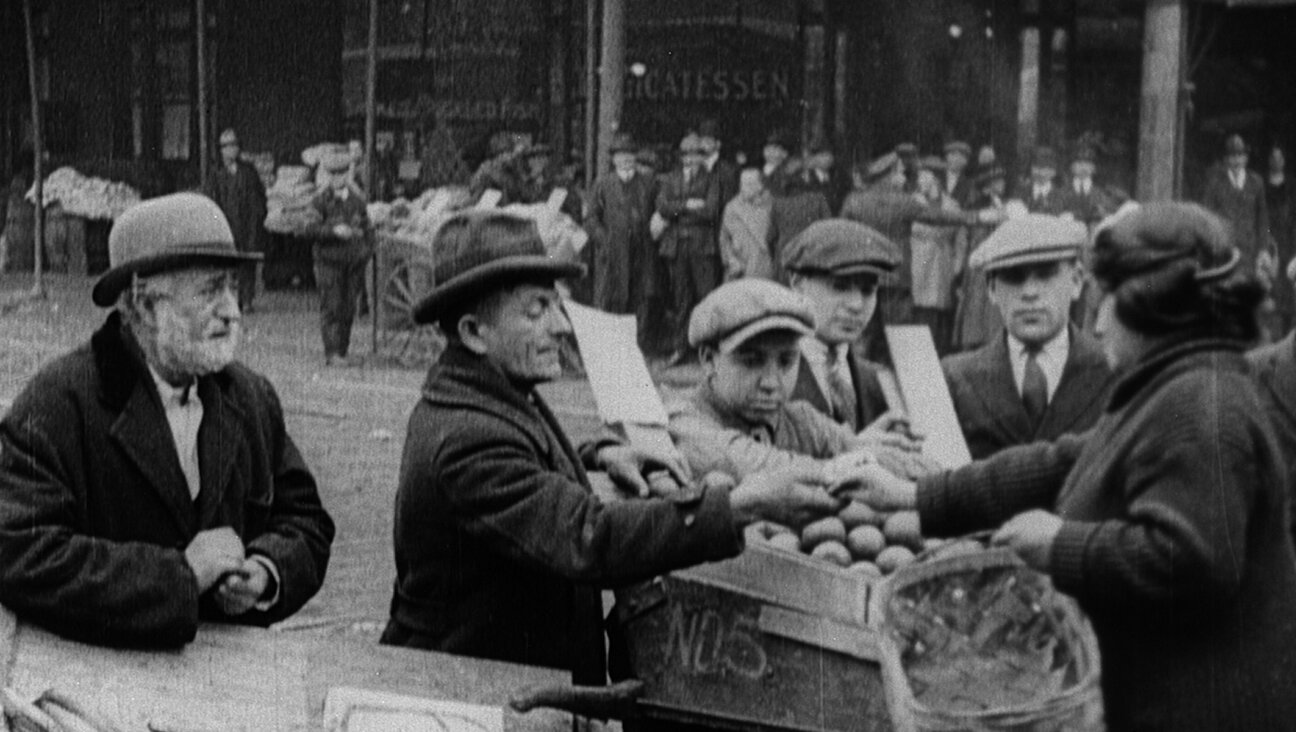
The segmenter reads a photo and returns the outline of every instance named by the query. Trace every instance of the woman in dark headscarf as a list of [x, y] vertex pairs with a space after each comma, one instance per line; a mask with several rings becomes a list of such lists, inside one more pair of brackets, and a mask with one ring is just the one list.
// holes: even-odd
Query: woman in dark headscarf
[[1103, 292], [1096, 328], [1110, 364], [1123, 374], [1099, 422], [1087, 434], [1005, 450], [988, 460], [910, 484], [875, 469], [855, 497], [881, 509], [918, 508], [925, 535], [952, 535], [999, 526], [992, 542], [1014, 549], [1028, 564], [1050, 575], [1056, 587], [1076, 598], [1092, 620], [1102, 653], [1103, 693], [1109, 727], [1114, 730], [1296, 729], [1296, 557], [1293, 553], [1282, 456], [1242, 351], [1258, 332], [1256, 309], [1264, 295], [1218, 217], [1193, 204], [1166, 203], [1144, 206], [1096, 234], [1091, 269]]

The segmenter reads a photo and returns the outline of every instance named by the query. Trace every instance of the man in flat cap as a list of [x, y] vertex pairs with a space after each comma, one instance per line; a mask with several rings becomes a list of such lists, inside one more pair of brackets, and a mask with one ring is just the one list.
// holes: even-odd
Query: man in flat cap
[[[938, 354], [944, 356], [952, 349], [955, 308], [954, 283], [961, 275], [968, 256], [968, 227], [933, 226], [922, 222], [914, 222], [910, 242], [912, 278], [911, 285], [915, 322], [929, 327]], [[919, 163], [916, 197], [929, 208], [951, 212], [962, 212], [962, 207], [945, 190], [941, 181], [946, 168], [945, 160], [934, 156], [926, 156]]]
[[855, 433], [869, 428], [883, 433], [901, 425], [889, 411], [877, 374], [880, 367], [865, 360], [856, 348], [876, 310], [880, 280], [893, 272], [901, 259], [893, 243], [868, 226], [843, 219], [831, 219], [814, 223], [794, 239], [784, 253], [784, 269], [788, 273], [791, 290], [806, 298], [814, 315], [815, 333], [799, 341], [800, 358], [791, 400], [803, 400]]
[[311, 201], [321, 220], [313, 229], [318, 241], [313, 246], [314, 272], [320, 303], [321, 332], [325, 366], [351, 366], [359, 362], [348, 355], [357, 299], [364, 291], [364, 271], [372, 252], [366, 202], [360, 192], [349, 184], [350, 155], [333, 151], [324, 156], [320, 164], [328, 177], [327, 187]]
[[1054, 439], [1063, 434], [1087, 431], [1101, 414], [1112, 378], [1097, 342], [1069, 323], [1070, 307], [1080, 297], [1084, 274], [1078, 258], [1088, 232], [1079, 222], [1038, 214], [1007, 220], [973, 254], [969, 266], [986, 274], [990, 299], [1000, 313], [1006, 328], [981, 349], [946, 358], [943, 366], [956, 411], [973, 459], [982, 459], [1012, 445]]
[[1095, 226], [1105, 218], [1116, 212], [1120, 202], [1105, 187], [1098, 184], [1095, 179], [1097, 168], [1096, 152], [1091, 144], [1079, 144], [1073, 154], [1070, 166], [1070, 176], [1065, 192], [1064, 212], [1069, 213], [1078, 221], [1089, 227]]
[[[231, 128], [221, 132], [219, 137], [220, 157], [219, 164], [211, 166], [203, 191], [220, 207], [230, 225], [237, 250], [245, 252], [259, 252], [263, 250], [263, 227], [266, 216], [266, 193], [259, 174], [253, 166], [240, 158], [241, 146], [236, 132]], [[252, 312], [261, 267], [258, 262], [249, 261], [241, 268], [239, 280], [239, 305], [244, 314]]]
[[848, 196], [841, 210], [841, 217], [862, 223], [879, 232], [898, 247], [902, 259], [893, 282], [888, 282], [882, 293], [880, 307], [884, 322], [892, 325], [913, 323], [912, 270], [911, 235], [915, 222], [944, 227], [971, 226], [980, 223], [997, 223], [1003, 219], [1003, 213], [992, 209], [982, 209], [978, 211], [952, 211], [926, 205], [904, 190], [906, 178], [903, 166], [895, 153], [889, 153], [867, 165], [864, 178], [867, 187]]
[[660, 254], [666, 261], [669, 269], [673, 303], [668, 332], [674, 337], [673, 350], [667, 362], [673, 365], [683, 362], [689, 355], [685, 334], [688, 316], [693, 307], [720, 282], [717, 226], [722, 210], [719, 187], [712, 184], [711, 177], [703, 165], [705, 150], [699, 137], [690, 132], [680, 143], [680, 167], [662, 177], [656, 200], [656, 212], [668, 223], [660, 243]]
[[773, 130], [767, 137], [762, 150], [762, 163], [761, 172], [765, 180], [765, 185], [772, 195], [778, 196], [782, 194], [785, 182], [788, 175], [788, 163], [791, 149], [785, 134], [779, 130]]
[[655, 283], [656, 252], [649, 232], [649, 221], [653, 212], [655, 189], [651, 177], [639, 174], [636, 168], [636, 145], [627, 133], [617, 133], [610, 148], [613, 168], [599, 177], [590, 191], [584, 221], [593, 251], [593, 306], [607, 312], [636, 314], [640, 334], [645, 333], [649, 325], [648, 305], [653, 294], [649, 288]]
[[767, 280], [745, 279], [724, 284], [701, 302], [690, 317], [689, 340], [698, 349], [704, 378], [687, 400], [668, 406], [670, 434], [695, 473], [722, 472], [739, 479], [789, 467], [835, 475], [862, 461], [879, 460], [888, 470], [903, 475], [921, 474], [930, 468], [911, 442], [880, 428], [859, 433], [821, 412], [808, 402], [790, 400], [802, 359], [800, 340], [815, 337], [815, 316], [808, 299], [782, 285]]
[[240, 336], [237, 270], [260, 255], [238, 251], [223, 213], [209, 198], [185, 193], [144, 201], [117, 218], [109, 238], [110, 267], [93, 287], [93, 302], [113, 311], [87, 344], [47, 365], [32, 378], [0, 425], [0, 601], [23, 619], [82, 642], [119, 646], [177, 646], [193, 640], [200, 620], [266, 625], [291, 615], [316, 593], [324, 579], [334, 527], [319, 498], [314, 480], [285, 429], [281, 406], [270, 382], [233, 360]]
[[447, 220], [435, 239], [435, 287], [415, 308], [416, 323], [438, 322], [449, 344], [431, 369], [409, 422], [396, 501], [394, 536], [397, 577], [384, 643], [570, 670], [577, 684], [601, 685], [606, 679], [600, 588], [644, 580], [664, 571], [736, 555], [742, 548], [742, 526], [763, 517], [798, 524], [837, 509], [838, 503], [817, 483], [827, 479], [822, 471], [778, 471], [743, 481], [731, 489], [715, 483], [687, 486], [664, 496], [603, 503], [592, 494], [585, 469], [600, 469], [643, 494], [649, 491], [641, 472], [650, 464], [666, 467], [685, 483], [688, 471], [677, 456], [656, 456], [605, 438], [578, 450], [572, 446], [535, 386], [560, 376], [560, 339], [571, 331], [554, 280], [580, 274], [580, 266], [547, 256], [534, 223], [499, 211], [471, 211]]
[[[722, 157], [722, 144], [718, 123], [713, 119], [705, 119], [698, 125], [698, 136], [704, 155], [702, 166], [710, 178], [711, 184], [718, 189], [718, 203], [721, 209], [738, 194], [740, 169], [732, 162]], [[721, 220], [717, 216], [716, 227], [718, 237]]]
[[1029, 178], [1021, 188], [1016, 197], [1023, 202], [1029, 212], [1057, 216], [1064, 212], [1066, 201], [1065, 192], [1055, 185], [1058, 168], [1057, 155], [1052, 147], [1041, 146], [1036, 148], [1031, 158]]
[[1275, 278], [1276, 248], [1270, 234], [1270, 227], [1264, 184], [1259, 175], [1248, 169], [1249, 148], [1241, 136], [1233, 133], [1226, 139], [1223, 165], [1213, 168], [1205, 188], [1203, 204], [1230, 224], [1235, 244], [1241, 253], [1243, 266], [1254, 273], [1263, 265], [1267, 268], [1264, 278], [1272, 282]]

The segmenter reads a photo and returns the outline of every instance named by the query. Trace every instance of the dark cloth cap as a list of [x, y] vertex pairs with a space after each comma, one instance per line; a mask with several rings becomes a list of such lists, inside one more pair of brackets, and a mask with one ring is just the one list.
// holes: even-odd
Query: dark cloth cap
[[896, 145], [894, 152], [899, 156], [903, 158], [916, 158], [919, 153], [919, 148], [915, 143], [909, 142], [903, 142]]
[[1225, 155], [1245, 154], [1249, 153], [1249, 147], [1243, 138], [1237, 134], [1230, 134], [1225, 141]]
[[944, 146], [944, 153], [958, 152], [970, 159], [972, 154], [972, 149], [969, 143], [961, 140], [955, 140], [946, 143]]
[[704, 119], [698, 125], [696, 131], [699, 137], [715, 139], [720, 139], [719, 126], [717, 122], [713, 119]]
[[92, 291], [92, 302], [101, 307], [111, 307], [134, 275], [147, 276], [168, 271], [208, 266], [235, 267], [245, 262], [262, 260], [262, 254], [238, 251], [226, 217], [214, 201], [197, 193], [178, 193], [144, 201], [128, 209], [113, 223], [108, 242], [110, 268], [100, 276]]
[[899, 162], [899, 157], [894, 151], [883, 155], [869, 163], [864, 172], [865, 182], [873, 182], [891, 173], [891, 172]]
[[979, 186], [983, 186], [993, 181], [1006, 179], [1006, 170], [1001, 166], [996, 164], [991, 166], [980, 172], [975, 177], [974, 182]]
[[1031, 163], [1031, 167], [1036, 168], [1046, 168], [1057, 169], [1057, 156], [1052, 147], [1042, 146], [1036, 148], [1032, 156]]
[[1082, 144], [1076, 147], [1071, 158], [1073, 162], [1096, 162], [1096, 151], [1092, 145]]
[[946, 163], [942, 158], [934, 156], [925, 156], [919, 161], [919, 168], [937, 172], [947, 171], [948, 167]]
[[467, 210], [457, 214], [442, 225], [433, 243], [435, 286], [416, 306], [413, 315], [415, 323], [434, 322], [449, 306], [488, 294], [493, 286], [506, 282], [529, 278], [560, 278], [580, 276], [584, 270], [580, 264], [553, 257], [547, 253], [534, 222], [501, 210]]
[[969, 267], [990, 271], [1025, 265], [1074, 259], [1078, 257], [1087, 236], [1087, 230], [1084, 224], [1068, 219], [1041, 214], [1028, 214], [1021, 217], [1009, 219], [1001, 224], [972, 254], [969, 260]]
[[846, 219], [817, 220], [794, 237], [784, 248], [782, 263], [786, 270], [801, 273], [839, 276], [867, 273], [882, 275], [893, 272], [901, 261], [896, 245], [883, 234], [864, 224]]
[[790, 331], [803, 336], [814, 334], [815, 325], [813, 311], [809, 302], [805, 297], [780, 284], [761, 278], [742, 278], [722, 285], [711, 292], [693, 309], [688, 325], [688, 342], [695, 347], [707, 344], [716, 344], [721, 352], [730, 352], [757, 334], [774, 330]]
[[791, 147], [787, 133], [781, 130], [775, 130], [770, 132], [765, 141], [765, 145], [773, 145], [781, 147], [785, 150], [790, 151]]
[[705, 150], [700, 137], [694, 133], [689, 133], [680, 141], [679, 150], [682, 154], [703, 154]]
[[814, 138], [808, 147], [809, 154], [830, 153], [834, 151], [828, 139], [824, 138]]
[[613, 154], [623, 152], [638, 153], [638, 148], [630, 134], [622, 132], [618, 132], [613, 137], [608, 151]]

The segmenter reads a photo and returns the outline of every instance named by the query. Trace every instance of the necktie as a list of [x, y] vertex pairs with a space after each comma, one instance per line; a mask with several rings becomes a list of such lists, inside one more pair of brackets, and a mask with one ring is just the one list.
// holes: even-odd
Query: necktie
[[840, 368], [841, 362], [836, 348], [829, 348], [826, 366], [833, 420], [849, 426], [855, 429], [859, 427], [855, 425], [856, 407], [856, 396], [850, 381]]
[[1022, 385], [1022, 401], [1033, 427], [1037, 427], [1041, 421], [1048, 403], [1048, 386], [1047, 379], [1037, 360], [1039, 349], [1028, 349]]

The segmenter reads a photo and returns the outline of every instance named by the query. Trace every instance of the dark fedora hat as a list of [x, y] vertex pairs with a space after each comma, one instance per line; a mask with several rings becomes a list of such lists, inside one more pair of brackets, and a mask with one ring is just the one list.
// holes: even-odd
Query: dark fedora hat
[[206, 266], [236, 266], [245, 262], [262, 260], [262, 254], [237, 251], [227, 218], [214, 201], [197, 193], [178, 193], [144, 201], [126, 210], [115, 222], [111, 230], [108, 243], [110, 268], [100, 276], [92, 291], [93, 302], [100, 307], [111, 306], [135, 275], [146, 276], [174, 270]]
[[618, 132], [613, 135], [609, 148], [609, 154], [622, 153], [637, 153], [639, 149], [630, 133]]
[[534, 222], [513, 214], [494, 209], [463, 211], [442, 224], [433, 242], [435, 286], [415, 307], [413, 317], [416, 323], [433, 323], [451, 306], [487, 294], [492, 286], [532, 278], [557, 279], [582, 275], [585, 269], [578, 263], [553, 257], [548, 254]]

